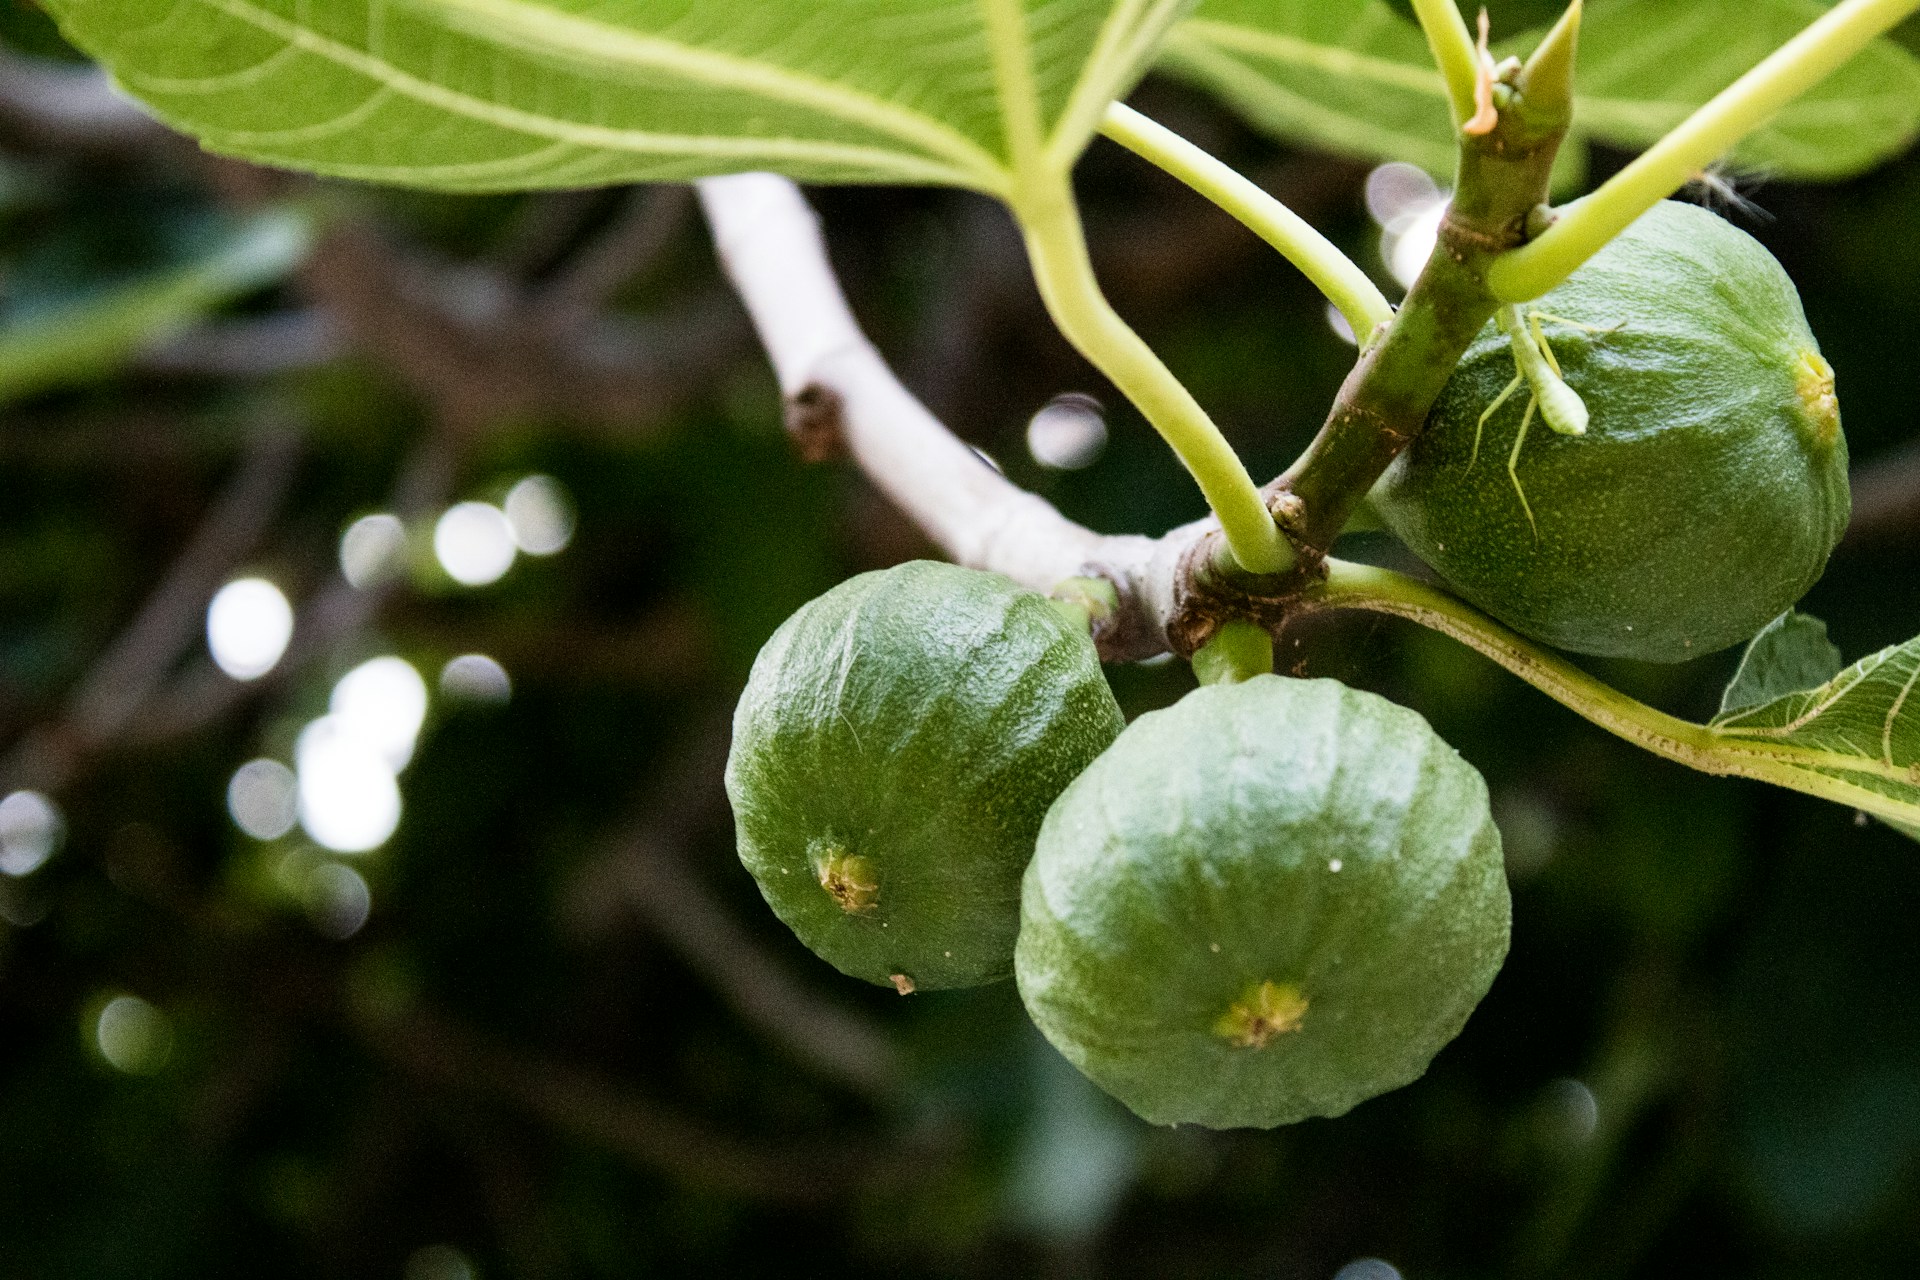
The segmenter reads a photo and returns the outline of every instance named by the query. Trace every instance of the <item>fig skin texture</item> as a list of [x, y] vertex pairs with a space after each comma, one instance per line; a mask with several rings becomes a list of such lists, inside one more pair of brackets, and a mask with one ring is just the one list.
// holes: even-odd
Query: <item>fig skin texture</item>
[[1555, 290], [1525, 306], [1613, 331], [1593, 334], [1543, 319], [1542, 327], [1571, 387], [1584, 398], [1592, 418], [1582, 437], [1559, 436], [1535, 417], [1517, 471], [1539, 526], [1536, 538], [1505, 469], [1528, 393], [1523, 387], [1487, 424], [1476, 464], [1469, 468], [1477, 420], [1516, 373], [1507, 338], [1491, 323], [1474, 342], [1429, 416], [1425, 430], [1387, 472], [1373, 494], [1385, 524], [1462, 596], [1534, 640], [1582, 653], [1671, 663], [1743, 642], [1801, 598], [1818, 578], [1849, 520], [1847, 453], [1832, 381], [1789, 277], [1761, 244], [1709, 211], [1670, 201], [1658, 205]]
[[1046, 810], [1063, 788], [1112, 742], [1124, 724], [1086, 628], [1042, 596], [995, 575], [924, 560], [854, 577], [806, 605], [782, 625], [759, 653], [736, 711], [725, 785], [735, 813], [738, 853], [774, 911], [810, 949], [849, 975], [905, 991], [980, 985], [1009, 976], [1018, 924], [1020, 881]]
[[1332, 1115], [1419, 1078], [1436, 1052], [1457, 1035], [1495, 977], [1508, 949], [1510, 906], [1501, 852], [1483, 780], [1413, 711], [1335, 682], [1263, 675], [1241, 684], [1203, 687], [1169, 709], [1141, 716], [1053, 805], [1025, 878], [1016, 972], [1026, 1009], [1051, 1042], [1086, 1075], [1151, 1123], [1263, 1128]]

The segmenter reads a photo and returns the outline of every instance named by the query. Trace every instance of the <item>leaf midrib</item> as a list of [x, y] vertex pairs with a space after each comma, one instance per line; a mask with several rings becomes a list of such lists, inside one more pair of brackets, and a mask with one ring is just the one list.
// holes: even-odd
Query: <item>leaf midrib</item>
[[[767, 72], [767, 83], [781, 78], [790, 105], [805, 105], [842, 120], [881, 131], [927, 150], [925, 139], [947, 138], [934, 159], [876, 146], [774, 137], [744, 137], [665, 133], [588, 124], [535, 113], [478, 98], [415, 75], [374, 54], [333, 39], [244, 0], [194, 0], [412, 100], [516, 132], [576, 145], [661, 155], [714, 155], [849, 165], [894, 174], [907, 181], [931, 181], [1002, 194], [1008, 183], [1008, 171], [989, 153], [939, 121], [907, 111], [839, 85], [743, 59], [730, 59], [738, 66]], [[127, 82], [153, 91], [177, 94], [208, 91], [212, 82], [128, 74]], [[201, 130], [206, 138], [232, 145], [262, 142], [318, 127], [309, 124], [298, 131]], [[493, 4], [528, 10], [521, 0], [415, 0], [448, 13], [459, 7]], [[358, 167], [367, 172], [407, 173], [411, 166]], [[897, 127], [882, 130], [868, 108], [876, 107]], [[637, 65], [601, 54], [594, 59], [606, 66]], [[540, 45], [555, 53], [574, 54], [573, 47]], [[735, 81], [729, 87], [759, 91], [759, 86]], [[674, 71], [680, 67], [649, 65], [644, 69]], [[720, 79], [688, 77], [721, 86]], [[720, 69], [709, 65], [702, 70], [710, 76]], [[731, 55], [702, 55], [725, 60]]]

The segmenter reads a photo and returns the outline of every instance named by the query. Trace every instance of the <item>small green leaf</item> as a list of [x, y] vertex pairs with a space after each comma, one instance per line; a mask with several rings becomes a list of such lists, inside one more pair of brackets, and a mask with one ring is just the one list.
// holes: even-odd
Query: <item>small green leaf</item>
[[[1455, 148], [1446, 97], [1420, 32], [1381, 0], [1204, 0], [1195, 15], [1172, 33], [1161, 66], [1212, 90], [1257, 124], [1287, 139], [1368, 159], [1409, 161], [1441, 176], [1452, 172]], [[1630, 148], [1650, 144], [1830, 7], [1813, 0], [1590, 0], [1582, 33], [1574, 136]], [[1920, 58], [1883, 39], [1741, 144], [1732, 163], [1798, 179], [1834, 179], [1864, 171], [1905, 149], [1920, 132]], [[1543, 34], [1535, 30], [1500, 41], [1495, 54], [1525, 53]]]
[[1189, 0], [641, 0], [615, 5], [566, 0], [178, 0], [51, 0], [64, 31], [164, 120], [218, 151], [312, 172], [453, 191], [576, 187], [770, 168], [811, 181], [944, 184], [1010, 195], [1015, 173], [1038, 160], [1063, 173], [1091, 136], [1106, 105], [1129, 89]]
[[1708, 728], [1715, 752], [1744, 767], [1730, 769], [1856, 806], [1909, 833], [1920, 826], [1920, 699], [1913, 696], [1920, 681], [1920, 638], [1867, 657], [1825, 683], [1717, 718]]
[[1725, 690], [1716, 724], [1744, 711], [1823, 684], [1837, 676], [1844, 665], [1840, 649], [1828, 640], [1825, 622], [1790, 609], [1756, 635], [1747, 648], [1735, 676]]
[[0, 327], [0, 403], [19, 399], [60, 385], [99, 376], [148, 343], [220, 305], [284, 277], [303, 261], [311, 245], [311, 229], [306, 217], [284, 210], [260, 215], [217, 242], [197, 260]]

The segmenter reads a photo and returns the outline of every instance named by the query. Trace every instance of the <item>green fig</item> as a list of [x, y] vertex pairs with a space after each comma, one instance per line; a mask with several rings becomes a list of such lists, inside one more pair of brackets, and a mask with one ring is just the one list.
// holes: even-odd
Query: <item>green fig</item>
[[736, 712], [725, 783], [735, 814], [739, 855], [775, 912], [809, 948], [849, 975], [908, 991], [984, 984], [1009, 976], [1018, 924], [1020, 880], [1047, 808], [1066, 785], [1113, 741], [1124, 723], [1084, 623], [1048, 599], [996, 575], [924, 560], [856, 576], [803, 607], [779, 628], [757, 657]]
[[[1532, 639], [1580, 653], [1677, 662], [1742, 642], [1796, 602], [1819, 577], [1850, 516], [1847, 459], [1831, 368], [1820, 354], [1791, 281], [1766, 248], [1710, 211], [1663, 201], [1557, 288], [1486, 329], [1469, 348], [1415, 441], [1384, 475], [1373, 496], [1385, 524], [1462, 596]], [[1564, 383], [1513, 380], [1537, 336]], [[1488, 410], [1510, 386], [1514, 393], [1489, 417]]]
[[1434, 1054], [1457, 1035], [1491, 983], [1507, 951], [1510, 908], [1498, 833], [1490, 818], [1485, 783], [1415, 712], [1335, 682], [1261, 675], [1244, 683], [1201, 688], [1171, 708], [1142, 716], [1062, 794], [1048, 815], [1025, 878], [1016, 975], [1028, 1012], [1050, 1041], [1086, 1075], [1152, 1123], [1266, 1127], [1333, 1115], [1421, 1076]]

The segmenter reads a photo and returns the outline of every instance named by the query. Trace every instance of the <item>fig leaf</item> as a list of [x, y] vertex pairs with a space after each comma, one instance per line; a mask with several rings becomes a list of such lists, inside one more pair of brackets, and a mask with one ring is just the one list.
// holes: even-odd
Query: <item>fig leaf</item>
[[1717, 722], [1735, 714], [1823, 684], [1837, 676], [1844, 666], [1840, 649], [1829, 641], [1825, 622], [1790, 609], [1764, 628], [1749, 644], [1734, 677], [1724, 692]]
[[[1162, 58], [1162, 69], [1210, 89], [1257, 125], [1285, 139], [1371, 160], [1399, 160], [1420, 166], [1442, 180], [1452, 175], [1456, 146], [1444, 88], [1418, 28], [1383, 0], [1204, 0], [1192, 18], [1173, 30]], [[1583, 138], [1626, 149], [1648, 146], [1830, 7], [1813, 0], [1588, 0], [1580, 41], [1574, 133], [1563, 153], [1570, 163], [1556, 174], [1556, 189], [1577, 185]], [[1731, 161], [1784, 177], [1831, 181], [1862, 172], [1903, 151], [1920, 132], [1920, 58], [1884, 39], [1740, 144]], [[1496, 41], [1495, 56], [1523, 55], [1539, 43], [1544, 27]]]
[[[1752, 757], [1773, 780], [1858, 807], [1911, 836], [1920, 833], [1920, 696], [1920, 638], [1862, 659], [1823, 684], [1717, 717], [1709, 726], [1719, 749], [1727, 754]], [[1782, 772], [1813, 775], [1804, 782], [1770, 776]]]
[[218, 152], [308, 172], [444, 190], [487, 191], [585, 187], [768, 169], [811, 181], [952, 184], [1008, 196], [1017, 185], [1011, 136], [1029, 129], [1062, 173], [1090, 138], [1105, 107], [1138, 80], [1161, 36], [1191, 0], [986, 0], [714, 0], [596, 5], [573, 0], [426, 0], [375, 6], [355, 0], [50, 0], [64, 34], [164, 121]]

